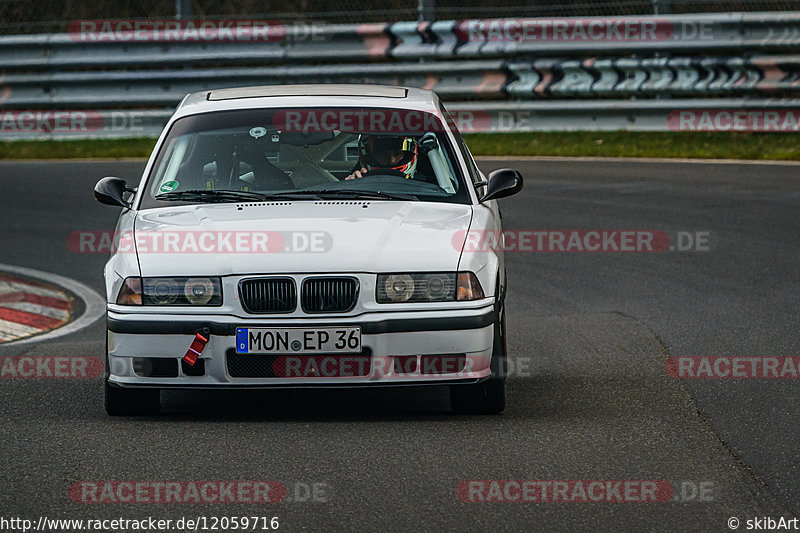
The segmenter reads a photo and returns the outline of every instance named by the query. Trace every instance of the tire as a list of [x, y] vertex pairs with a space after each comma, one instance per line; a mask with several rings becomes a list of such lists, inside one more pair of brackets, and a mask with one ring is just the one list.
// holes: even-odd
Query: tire
[[497, 414], [502, 412], [505, 407], [506, 345], [505, 330], [505, 317], [504, 308], [501, 308], [496, 317], [495, 323], [493, 348], [491, 364], [492, 375], [486, 380], [477, 384], [461, 385], [450, 385], [450, 393], [451, 408], [454, 414]]
[[157, 415], [160, 411], [160, 394], [159, 389], [128, 389], [113, 387], [106, 380], [105, 385], [105, 409], [108, 415], [115, 416], [136, 416]]

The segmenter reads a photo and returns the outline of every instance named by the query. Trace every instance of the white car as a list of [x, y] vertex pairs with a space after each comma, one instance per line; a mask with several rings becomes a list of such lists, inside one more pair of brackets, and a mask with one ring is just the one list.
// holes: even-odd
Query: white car
[[515, 170], [497, 170], [485, 179], [435, 93], [413, 88], [360, 85], [296, 85], [212, 90], [187, 95], [166, 125], [135, 189], [116, 177], [103, 178], [95, 188], [95, 198], [102, 203], [123, 207], [115, 234], [116, 248], [105, 268], [108, 333], [104, 406], [110, 415], [157, 414], [160, 389], [270, 388], [277, 387], [449, 385], [454, 413], [496, 413], [505, 409], [505, 273], [502, 249], [465, 250], [465, 245], [502, 231], [496, 199], [521, 191], [523, 178]]

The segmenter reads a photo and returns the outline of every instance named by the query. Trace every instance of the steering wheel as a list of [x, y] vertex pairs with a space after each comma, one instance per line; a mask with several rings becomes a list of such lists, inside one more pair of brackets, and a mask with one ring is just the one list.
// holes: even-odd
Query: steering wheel
[[400, 171], [392, 169], [373, 169], [362, 174], [363, 177], [376, 176], [385, 176], [400, 177], [405, 179], [407, 178], [406, 174]]

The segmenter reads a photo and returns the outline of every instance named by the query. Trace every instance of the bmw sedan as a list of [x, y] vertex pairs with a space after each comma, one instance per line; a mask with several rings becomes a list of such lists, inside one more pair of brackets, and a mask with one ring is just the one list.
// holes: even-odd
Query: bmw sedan
[[107, 327], [105, 406], [110, 415], [154, 414], [160, 410], [159, 392], [164, 389], [409, 386], [448, 385], [454, 413], [499, 413], [505, 408], [505, 301], [507, 285], [502, 245], [474, 248], [475, 241], [502, 242], [500, 215], [496, 200], [520, 191], [523, 177], [507, 168], [482, 175], [454, 123], [434, 93], [414, 88], [360, 85], [296, 85], [211, 90], [187, 95], [166, 125], [137, 185], [109, 176], [96, 184], [94, 197], [102, 203], [122, 207], [114, 237], [114, 251], [105, 268]]

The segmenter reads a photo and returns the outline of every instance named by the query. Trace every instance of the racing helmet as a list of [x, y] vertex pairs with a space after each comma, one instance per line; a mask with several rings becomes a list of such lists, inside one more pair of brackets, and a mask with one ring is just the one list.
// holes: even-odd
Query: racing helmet
[[403, 173], [406, 178], [411, 178], [416, 170], [418, 155], [418, 148], [416, 140], [411, 137], [367, 135], [361, 135], [358, 143], [361, 163], [367, 170], [380, 169], [391, 169]]

